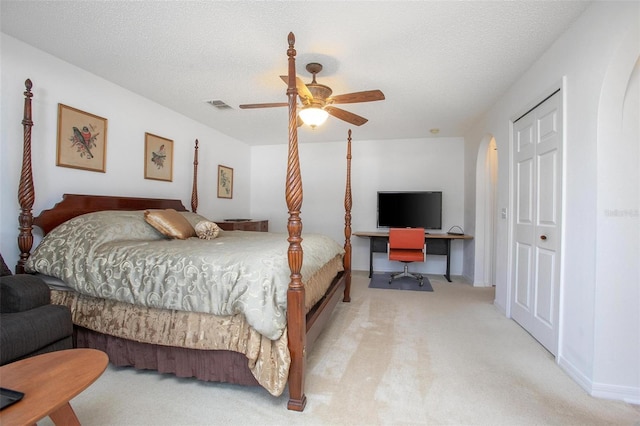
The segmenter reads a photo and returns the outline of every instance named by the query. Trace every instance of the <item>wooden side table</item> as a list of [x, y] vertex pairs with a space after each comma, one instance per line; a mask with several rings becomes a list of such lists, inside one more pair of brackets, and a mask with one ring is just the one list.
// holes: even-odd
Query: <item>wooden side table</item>
[[268, 232], [268, 220], [237, 219], [225, 219], [227, 220], [214, 221], [222, 230], [229, 231], [235, 230], [252, 231]]
[[44, 417], [49, 416], [56, 425], [80, 425], [79, 420], [68, 402], [93, 383], [106, 369], [108, 362], [108, 356], [103, 352], [93, 349], [70, 349], [43, 354], [0, 366], [0, 375], [2, 387], [22, 392], [24, 396], [21, 400], [0, 411], [0, 425], [34, 425]]

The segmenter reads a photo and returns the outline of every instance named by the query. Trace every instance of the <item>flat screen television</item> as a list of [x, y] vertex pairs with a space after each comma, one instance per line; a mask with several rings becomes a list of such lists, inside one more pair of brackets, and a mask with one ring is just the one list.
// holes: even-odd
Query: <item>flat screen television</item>
[[442, 191], [381, 191], [377, 193], [377, 227], [419, 227], [427, 229], [442, 229]]

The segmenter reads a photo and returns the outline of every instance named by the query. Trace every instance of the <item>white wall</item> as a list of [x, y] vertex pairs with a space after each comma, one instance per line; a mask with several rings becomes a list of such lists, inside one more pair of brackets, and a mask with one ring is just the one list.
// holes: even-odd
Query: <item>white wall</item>
[[[33, 210], [35, 214], [59, 201], [63, 193], [94, 194], [172, 198], [180, 199], [190, 209], [194, 139], [199, 139], [199, 212], [208, 217], [223, 217], [245, 215], [249, 210], [250, 169], [249, 164], [250, 148], [244, 144], [124, 89], [86, 72], [2, 33], [1, 46], [1, 97], [0, 188], [0, 249], [8, 265], [13, 269], [18, 258], [17, 238], [19, 209], [17, 191], [22, 160], [24, 83], [28, 77], [33, 81], [33, 165], [36, 196]], [[93, 172], [56, 166], [57, 107], [59, 102], [108, 119], [106, 173]], [[144, 137], [145, 131], [174, 140], [174, 166], [172, 182], [144, 180]], [[234, 168], [234, 195], [232, 200], [216, 198], [217, 164], [222, 164]]]
[[[564, 78], [565, 113], [564, 216], [562, 275], [560, 309], [561, 320], [558, 362], [577, 382], [591, 393], [612, 398], [640, 401], [640, 376], [638, 362], [640, 358], [640, 332], [638, 286], [638, 258], [631, 264], [625, 263], [625, 277], [614, 277], [596, 273], [615, 267], [613, 252], [623, 247], [637, 254], [638, 240], [638, 215], [624, 219], [630, 232], [619, 235], [621, 229], [612, 224], [601, 228], [603, 214], [598, 199], [606, 195], [617, 206], [636, 205], [630, 211], [638, 211], [637, 199], [626, 201], [630, 189], [638, 194], [637, 150], [631, 150], [622, 142], [613, 150], [609, 152], [610, 141], [599, 141], [598, 130], [603, 83], [616, 53], [632, 31], [636, 31], [640, 22], [640, 2], [595, 2], [496, 103], [466, 136], [466, 160], [476, 159], [481, 141], [489, 135], [494, 135], [500, 152], [498, 179], [498, 210], [510, 207], [509, 176], [510, 141], [509, 121], [526, 106], [543, 97]], [[508, 220], [499, 219], [496, 238], [498, 242], [496, 305], [509, 313], [509, 237]], [[605, 177], [599, 174], [599, 166], [603, 160], [620, 168], [620, 173]], [[468, 189], [475, 187], [475, 177], [468, 173], [465, 180]], [[638, 53], [634, 50], [625, 52], [632, 63], [636, 62]], [[606, 232], [616, 232], [615, 243], [609, 240]], [[599, 249], [601, 240], [607, 241], [607, 249]], [[615, 335], [616, 345], [612, 345], [608, 336]], [[615, 301], [625, 300], [621, 311]], [[476, 250], [483, 246], [481, 241], [476, 241]], [[608, 293], [608, 297], [603, 297], [600, 287]], [[602, 157], [602, 150], [607, 150], [607, 157]], [[629, 284], [619, 284], [624, 278]], [[608, 256], [601, 250], [610, 250]]]
[[[640, 260], [640, 24], [626, 33], [626, 37], [614, 52], [605, 75], [599, 103], [597, 144], [598, 156], [598, 184], [595, 310], [595, 345], [593, 383], [594, 395], [628, 394], [640, 380], [640, 268], [638, 264]], [[634, 400], [640, 404], [640, 391]], [[619, 369], [620, 364], [629, 368]]]
[[[402, 140], [359, 140], [356, 127], [352, 131], [352, 194], [353, 198], [352, 219], [352, 231], [376, 231], [376, 192], [384, 190], [443, 190], [443, 233], [454, 225], [463, 226], [464, 210], [463, 186], [464, 170], [464, 144], [462, 138], [433, 138]], [[340, 242], [344, 242], [344, 193], [346, 174], [346, 133], [344, 141], [317, 144], [304, 142], [304, 129], [299, 129], [299, 146], [304, 196], [302, 211], [303, 232], [325, 232]], [[271, 146], [257, 146], [252, 148], [251, 212], [253, 217], [270, 219], [270, 230], [285, 232], [288, 215], [284, 198], [284, 185], [287, 151], [284, 145]], [[352, 268], [356, 270], [369, 270], [369, 239], [352, 236], [353, 253]], [[428, 273], [443, 274], [446, 268], [445, 257], [428, 255], [425, 265], [412, 265], [412, 269]], [[451, 274], [462, 275], [462, 253], [464, 242], [456, 241], [452, 243]], [[375, 254], [374, 259], [374, 270], [381, 271], [398, 270], [399, 264], [388, 261], [385, 254]]]

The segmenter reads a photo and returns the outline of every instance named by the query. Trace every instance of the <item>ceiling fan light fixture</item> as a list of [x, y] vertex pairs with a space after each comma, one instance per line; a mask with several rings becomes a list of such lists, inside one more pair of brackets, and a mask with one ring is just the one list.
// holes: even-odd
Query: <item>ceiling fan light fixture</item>
[[300, 110], [298, 114], [304, 123], [308, 125], [313, 129], [322, 124], [327, 120], [328, 116], [328, 112], [321, 108], [316, 106], [311, 105], [305, 107]]

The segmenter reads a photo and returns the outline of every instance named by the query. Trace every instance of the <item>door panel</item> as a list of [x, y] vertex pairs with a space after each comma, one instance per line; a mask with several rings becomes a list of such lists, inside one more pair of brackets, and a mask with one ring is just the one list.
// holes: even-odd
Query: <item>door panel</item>
[[554, 323], [554, 319], [552, 306], [554, 305], [552, 289], [553, 285], [550, 286], [543, 283], [554, 282], [555, 268], [554, 262], [555, 258], [555, 253], [544, 249], [539, 248], [537, 251], [537, 260], [536, 309], [535, 314], [537, 319], [546, 327], [551, 328]]
[[521, 308], [527, 311], [531, 309], [530, 303], [531, 273], [531, 247], [522, 243], [518, 243], [516, 261], [516, 269], [517, 271], [515, 287], [515, 301]]
[[518, 225], [533, 225], [533, 161], [531, 160], [525, 160], [517, 164], [517, 184], [519, 196], [517, 203], [517, 210], [516, 214]]
[[552, 109], [548, 111], [540, 111], [538, 122], [538, 131], [540, 140], [543, 141], [548, 138], [553, 138], [558, 133], [557, 116], [555, 109]]
[[558, 168], [556, 150], [538, 156], [538, 211], [538, 225], [557, 226], [557, 217], [558, 207], [556, 204], [557, 198], [556, 190], [558, 186], [557, 179], [558, 181], [557, 170]]

